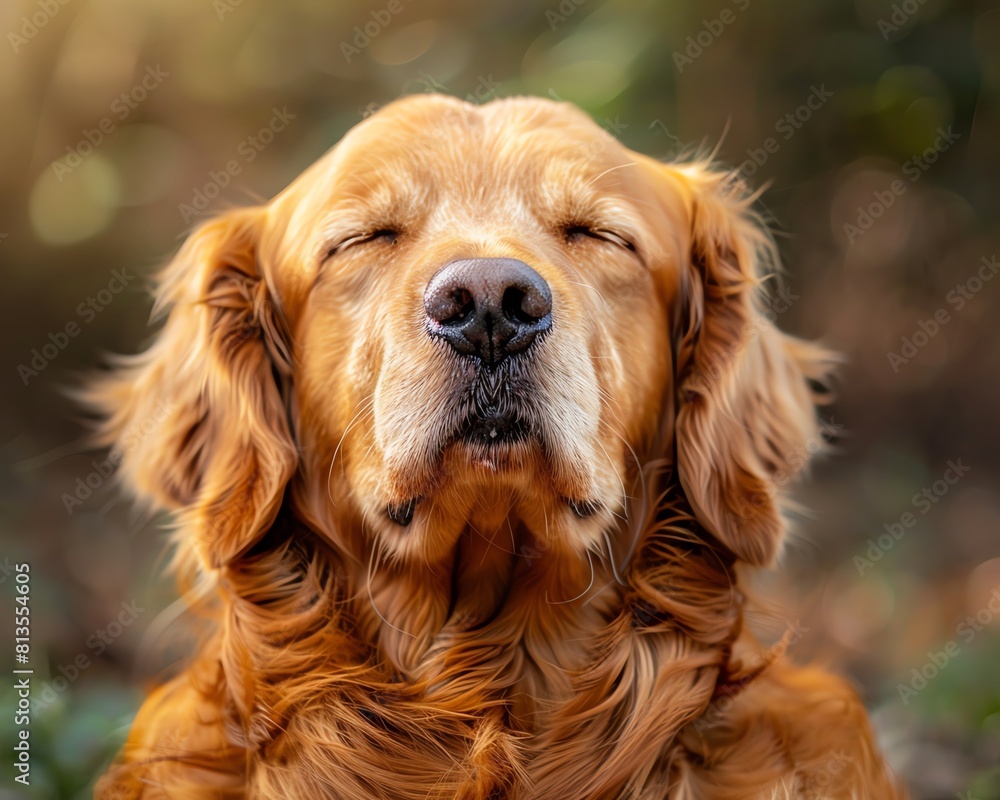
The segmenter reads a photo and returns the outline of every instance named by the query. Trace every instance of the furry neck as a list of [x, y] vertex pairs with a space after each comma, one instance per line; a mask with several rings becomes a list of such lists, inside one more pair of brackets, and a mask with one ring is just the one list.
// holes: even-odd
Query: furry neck
[[[573, 677], [591, 668], [602, 639], [682, 633], [695, 644], [725, 651], [738, 634], [743, 599], [736, 587], [732, 559], [699, 527], [675, 486], [659, 496], [668, 499], [648, 511], [628, 564], [621, 547], [581, 558], [548, 546], [513, 516], [489, 532], [467, 527], [450, 558], [435, 564], [405, 564], [380, 561], [362, 535], [332, 537], [312, 529], [286, 505], [266, 537], [230, 572], [242, 575], [256, 590], [244, 599], [263, 606], [278, 602], [325, 603], [336, 610], [328, 624], [348, 624], [358, 657], [393, 679], [446, 693], [457, 677], [462, 687], [475, 686], [525, 699], [517, 705], [522, 719], [532, 716], [537, 702], [564, 701], [574, 694]], [[259, 587], [272, 587], [273, 599], [261, 596]], [[625, 529], [614, 534], [618, 539], [631, 533]], [[354, 552], [338, 544], [346, 541]]]
[[[706, 711], [729, 665], [730, 648], [740, 629], [742, 598], [734, 584], [732, 559], [717, 548], [684, 509], [667, 504], [652, 513], [621, 583], [595, 562], [593, 595], [573, 596], [589, 583], [589, 567], [507, 553], [509, 572], [488, 586], [472, 569], [475, 538], [469, 536], [450, 569], [411, 570], [383, 565], [376, 573], [285, 512], [260, 544], [225, 572], [219, 650], [230, 706], [249, 747], [280, 747], [289, 725], [326, 729], [333, 725], [351, 746], [317, 753], [347, 785], [365, 786], [374, 763], [418, 765], [429, 786], [443, 787], [460, 797], [473, 780], [478, 797], [529, 778], [533, 797], [563, 797], [567, 786], [574, 787], [573, 798], [619, 796], [663, 759], [681, 729]], [[603, 754], [599, 765], [581, 773], [596, 752]], [[468, 764], [470, 778], [454, 765]]]

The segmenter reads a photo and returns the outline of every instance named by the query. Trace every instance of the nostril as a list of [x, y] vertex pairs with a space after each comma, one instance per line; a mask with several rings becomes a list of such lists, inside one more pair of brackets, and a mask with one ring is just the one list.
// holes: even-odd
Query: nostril
[[455, 325], [468, 319], [475, 311], [475, 300], [471, 291], [461, 285], [456, 287], [437, 287], [434, 292], [429, 292], [425, 298], [425, 309], [429, 317], [442, 325]]
[[439, 322], [444, 325], [453, 325], [461, 322], [465, 320], [473, 314], [475, 310], [475, 303], [471, 293], [466, 288], [458, 288], [451, 293], [450, 302], [444, 310], [446, 314], [454, 309], [453, 313], [438, 319]]
[[501, 305], [504, 314], [509, 320], [526, 324], [536, 323], [551, 312], [551, 300], [548, 292], [532, 286], [526, 289], [520, 286], [510, 286], [504, 292]]
[[536, 321], [537, 317], [533, 316], [528, 309], [525, 308], [525, 300], [528, 294], [521, 289], [516, 287], [508, 287], [503, 295], [501, 307], [504, 314], [509, 320], [525, 323], [531, 323]]

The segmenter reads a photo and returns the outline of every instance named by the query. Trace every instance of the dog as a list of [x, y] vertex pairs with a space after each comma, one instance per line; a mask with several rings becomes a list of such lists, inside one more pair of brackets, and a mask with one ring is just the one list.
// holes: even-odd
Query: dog
[[766, 283], [778, 267], [775, 247], [743, 182], [705, 158], [665, 164], [626, 149], [572, 105], [533, 98], [506, 98], [477, 106], [438, 94], [399, 99], [365, 119], [269, 203], [222, 213], [193, 232], [157, 283], [154, 316], [165, 320], [149, 350], [117, 361], [90, 389], [101, 444], [112, 445], [154, 413], [161, 421], [126, 453], [119, 474], [137, 501], [172, 514], [173, 570], [204, 637], [187, 668], [147, 696], [120, 756], [97, 784], [98, 798], [468, 799], [491, 800], [745, 800], [749, 798], [897, 798], [905, 794], [880, 755], [862, 703], [845, 680], [786, 659], [787, 639], [765, 650], [744, 627], [746, 573], [775, 564], [783, 546], [788, 508], [782, 492], [821, 441], [817, 414], [834, 360], [823, 348], [781, 333], [763, 311]]

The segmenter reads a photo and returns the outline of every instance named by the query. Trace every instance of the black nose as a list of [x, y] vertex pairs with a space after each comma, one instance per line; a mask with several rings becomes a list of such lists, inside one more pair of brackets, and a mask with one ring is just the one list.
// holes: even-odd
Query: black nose
[[537, 336], [551, 328], [552, 299], [550, 289], [542, 277], [523, 261], [509, 258], [479, 258], [451, 262], [436, 273], [427, 286], [424, 295], [424, 306], [429, 319], [430, 332], [445, 339], [457, 353], [477, 356], [485, 365], [496, 365], [506, 357], [524, 351]]

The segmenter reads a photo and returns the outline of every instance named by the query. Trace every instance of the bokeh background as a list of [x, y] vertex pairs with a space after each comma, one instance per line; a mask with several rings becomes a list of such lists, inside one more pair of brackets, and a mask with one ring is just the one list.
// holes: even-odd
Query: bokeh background
[[[770, 185], [761, 204], [773, 220], [787, 267], [787, 302], [773, 309], [782, 328], [822, 339], [846, 355], [836, 404], [823, 411], [837, 447], [798, 494], [812, 511], [779, 570], [760, 579], [763, 604], [754, 621], [766, 642], [799, 625], [790, 657], [825, 661], [852, 677], [869, 703], [886, 753], [920, 798], [1000, 798], [1000, 452], [998, 446], [1000, 279], [986, 265], [999, 253], [1000, 13], [991, 3], [941, 0], [712, 0], [696, 3], [614, 0], [472, 3], [443, 0], [282, 0], [5, 0], [0, 7], [0, 265], [3, 269], [0, 434], [0, 578], [5, 618], [13, 620], [13, 564], [31, 564], [35, 706], [32, 789], [23, 796], [77, 799], [120, 744], [145, 686], [171, 671], [181, 654], [173, 583], [160, 576], [164, 539], [159, 520], [137, 518], [115, 494], [82, 444], [78, 413], [60, 392], [108, 351], [135, 352], [148, 335], [146, 279], [205, 213], [271, 197], [373, 109], [405, 93], [439, 91], [481, 102], [523, 92], [574, 101], [630, 147], [669, 159], [697, 147], [713, 148], [754, 185]], [[15, 697], [0, 687], [0, 751], [9, 753]], [[0, 797], [20, 796], [5, 755]], [[135, 622], [115, 625], [125, 603]], [[234, 159], [240, 173], [214, 179]], [[264, 134], [277, 111], [286, 119]]]

